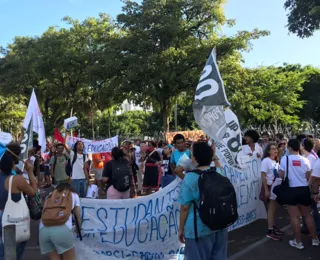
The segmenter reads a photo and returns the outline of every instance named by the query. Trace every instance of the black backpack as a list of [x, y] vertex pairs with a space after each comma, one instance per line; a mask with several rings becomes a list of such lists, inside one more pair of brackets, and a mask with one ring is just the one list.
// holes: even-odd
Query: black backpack
[[195, 235], [196, 241], [198, 241], [196, 212], [198, 210], [200, 218], [204, 224], [214, 231], [224, 229], [230, 226], [237, 221], [238, 218], [236, 193], [234, 187], [228, 178], [223, 176], [217, 172], [215, 167], [205, 171], [192, 171], [200, 175], [198, 182], [198, 184], [200, 195], [200, 202], [198, 207], [196, 201], [193, 202], [194, 208], [194, 223]]
[[113, 160], [111, 161], [112, 167], [113, 187], [120, 192], [124, 192], [130, 189], [131, 183], [132, 182], [131, 177], [130, 168], [128, 164], [128, 161], [123, 159], [119, 159], [121, 160]]

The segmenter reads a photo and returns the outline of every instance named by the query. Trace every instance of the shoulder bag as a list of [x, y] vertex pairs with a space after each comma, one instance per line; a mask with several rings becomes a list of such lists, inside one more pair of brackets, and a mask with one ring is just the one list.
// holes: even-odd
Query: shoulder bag
[[292, 195], [290, 191], [291, 189], [289, 185], [289, 177], [288, 179], [289, 173], [289, 156], [286, 156], [286, 176], [283, 182], [279, 185], [274, 187], [273, 192], [277, 197], [276, 199], [277, 201], [280, 205], [284, 205], [288, 204], [291, 200]]
[[21, 194], [21, 198], [18, 202], [14, 202], [11, 197], [12, 187], [12, 181], [14, 176], [11, 176], [9, 180], [9, 186], [8, 199], [5, 206], [3, 213], [2, 220], [2, 224], [3, 228], [8, 225], [16, 225], [16, 242], [18, 243], [23, 242], [29, 240], [30, 236], [30, 216], [29, 209], [25, 200], [22, 191]]

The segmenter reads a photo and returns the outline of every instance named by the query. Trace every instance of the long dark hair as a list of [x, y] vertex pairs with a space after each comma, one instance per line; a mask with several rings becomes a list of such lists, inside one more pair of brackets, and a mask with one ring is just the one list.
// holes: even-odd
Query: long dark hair
[[5, 152], [2, 157], [0, 161], [0, 169], [3, 174], [9, 176], [12, 172], [13, 167], [15, 162], [12, 156], [9, 152]]
[[[72, 164], [76, 162], [77, 158], [77, 147], [79, 143], [82, 143], [83, 145], [85, 144], [81, 141], [77, 141], [74, 146], [73, 150], [74, 152], [74, 156]], [[85, 156], [85, 154], [82, 155]]]
[[[275, 142], [270, 142], [267, 146], [265, 150], [264, 151], [263, 158], [267, 158], [271, 156], [270, 155], [271, 146], [274, 146], [278, 149], [277, 143]], [[279, 154], [278, 154], [275, 159], [278, 163], [279, 160]]]

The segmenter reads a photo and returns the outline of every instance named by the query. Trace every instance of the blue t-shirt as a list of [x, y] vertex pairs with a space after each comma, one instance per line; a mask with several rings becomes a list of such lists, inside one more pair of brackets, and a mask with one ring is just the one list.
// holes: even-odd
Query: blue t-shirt
[[185, 150], [187, 151], [180, 152], [179, 150], [175, 150], [172, 155], [171, 158], [170, 162], [175, 165], [177, 165], [179, 161], [179, 160], [185, 153], [191, 160], [191, 153], [189, 149]]
[[[194, 216], [193, 201], [196, 201], [199, 207], [200, 195], [198, 185], [198, 180], [200, 175], [192, 172], [189, 172], [185, 177], [182, 183], [181, 190], [178, 201], [181, 205], [186, 206], [190, 206], [190, 207], [185, 225], [184, 230], [185, 237], [188, 238], [195, 239], [194, 224]], [[214, 232], [201, 221], [197, 210], [197, 219], [198, 237], [202, 237], [210, 234]], [[221, 169], [217, 167], [216, 171], [220, 174], [222, 174]]]

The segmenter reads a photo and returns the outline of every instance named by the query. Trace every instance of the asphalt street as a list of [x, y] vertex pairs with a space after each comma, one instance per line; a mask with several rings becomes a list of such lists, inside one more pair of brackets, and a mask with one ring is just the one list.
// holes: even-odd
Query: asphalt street
[[[320, 248], [315, 248], [311, 246], [311, 239], [308, 235], [304, 235], [303, 238], [305, 249], [301, 251], [298, 250], [289, 246], [288, 242], [293, 236], [289, 222], [289, 218], [286, 210], [279, 206], [277, 213], [277, 219], [276, 224], [285, 231], [282, 241], [272, 241], [265, 237], [266, 229], [266, 220], [259, 220], [242, 228], [236, 230], [229, 233], [228, 250], [228, 260], [281, 260], [285, 259], [296, 260], [320, 260]], [[38, 222], [32, 221], [32, 235], [27, 245], [24, 256], [24, 260], [45, 260], [49, 258], [40, 254], [38, 239]], [[47, 195], [43, 192], [43, 196]]]

